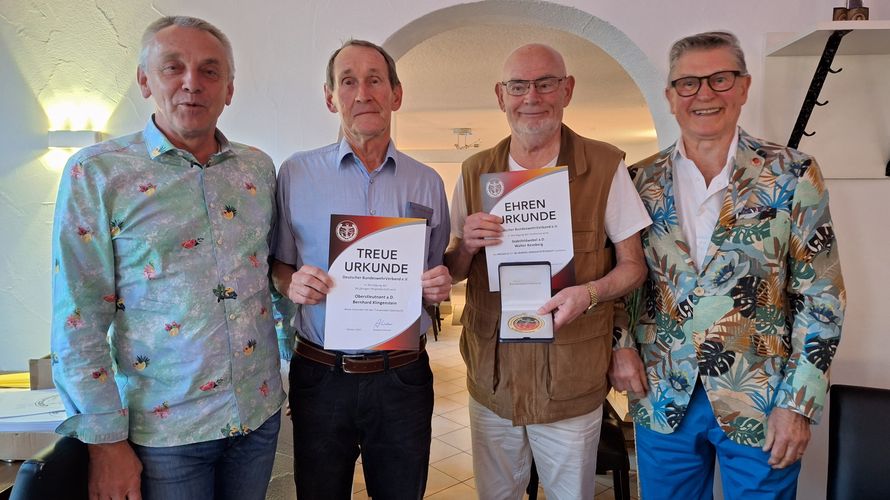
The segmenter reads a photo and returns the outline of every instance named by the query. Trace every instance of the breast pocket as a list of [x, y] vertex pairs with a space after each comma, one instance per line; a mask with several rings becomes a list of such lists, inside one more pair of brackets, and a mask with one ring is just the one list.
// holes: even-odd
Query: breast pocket
[[572, 224], [573, 248], [576, 253], [588, 253], [604, 247], [604, 240], [602, 231], [597, 231], [593, 220], [589, 219], [573, 219]]
[[[574, 270], [576, 278], [576, 283], [582, 283], [596, 279], [606, 274], [612, 266], [612, 248], [606, 246], [606, 238], [603, 232], [596, 228], [592, 220], [574, 220], [573, 225], [573, 232]], [[603, 251], [608, 253], [603, 255]]]

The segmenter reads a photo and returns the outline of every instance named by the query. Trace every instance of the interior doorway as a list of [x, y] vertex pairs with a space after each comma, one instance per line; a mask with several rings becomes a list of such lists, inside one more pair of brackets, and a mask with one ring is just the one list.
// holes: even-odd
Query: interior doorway
[[663, 95], [664, 80], [633, 41], [608, 22], [575, 8], [544, 2], [492, 0], [448, 7], [428, 14], [403, 27], [387, 39], [384, 46], [397, 61], [405, 90], [402, 108], [393, 118], [393, 138], [400, 149], [435, 168], [444, 179], [450, 197], [462, 161], [474, 152], [491, 147], [510, 133], [505, 119], [497, 104], [493, 86], [499, 80], [504, 59], [515, 47], [532, 42], [546, 43], [561, 52], [566, 60], [568, 72], [576, 77], [575, 94], [563, 117], [566, 124], [581, 135], [615, 144], [627, 153], [628, 164], [654, 153], [676, 138], [676, 126]]

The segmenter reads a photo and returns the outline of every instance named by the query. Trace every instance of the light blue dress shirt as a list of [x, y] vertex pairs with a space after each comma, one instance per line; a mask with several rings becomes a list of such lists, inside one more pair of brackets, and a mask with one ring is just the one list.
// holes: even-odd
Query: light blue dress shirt
[[[344, 138], [339, 142], [314, 150], [294, 154], [283, 163], [278, 174], [277, 202], [280, 216], [274, 236], [272, 251], [274, 258], [298, 269], [305, 264], [317, 267], [327, 272], [329, 259], [330, 214], [363, 215], [397, 217], [422, 217], [412, 204], [432, 209], [427, 230], [427, 248], [426, 269], [441, 265], [451, 230], [443, 181], [435, 171], [400, 152], [390, 142], [383, 165], [369, 172]], [[324, 344], [325, 304], [323, 300], [320, 304], [302, 306], [294, 324], [301, 337], [320, 345]], [[425, 314], [421, 314], [421, 333], [430, 328], [432, 320]]]

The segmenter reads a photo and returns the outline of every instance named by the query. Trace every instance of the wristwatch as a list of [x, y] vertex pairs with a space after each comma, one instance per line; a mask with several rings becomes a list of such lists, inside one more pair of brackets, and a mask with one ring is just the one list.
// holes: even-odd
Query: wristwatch
[[592, 310], [598, 303], [599, 299], [598, 298], [598, 293], [596, 289], [591, 282], [587, 282], [586, 285], [590, 300], [589, 306], [587, 308], [585, 312]]

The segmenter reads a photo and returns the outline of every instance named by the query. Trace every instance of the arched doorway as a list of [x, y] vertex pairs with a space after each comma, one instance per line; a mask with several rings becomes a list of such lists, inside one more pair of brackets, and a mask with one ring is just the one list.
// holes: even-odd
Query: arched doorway
[[[575, 97], [566, 111], [565, 122], [582, 135], [614, 143], [626, 151], [630, 162], [641, 159], [668, 145], [677, 136], [676, 125], [663, 96], [664, 80], [639, 48], [622, 32], [602, 19], [574, 8], [546, 2], [492, 0], [448, 7], [427, 14], [401, 28], [384, 42], [384, 46], [398, 62], [400, 74], [405, 86], [405, 98], [402, 108], [394, 117], [394, 139], [399, 147], [418, 159], [434, 166], [444, 178], [449, 192], [457, 175], [457, 165], [469, 154], [492, 145], [510, 133], [496, 102], [493, 85], [500, 77], [502, 63], [508, 53], [523, 43], [540, 42], [552, 45], [565, 56], [569, 73], [576, 77]], [[472, 129], [472, 136], [460, 137], [452, 132], [459, 127]], [[457, 149], [468, 144], [468, 150]]]

